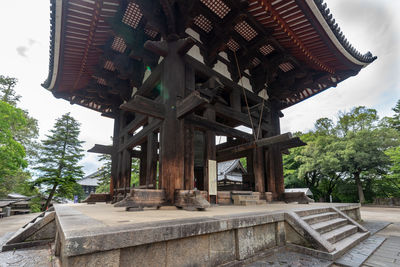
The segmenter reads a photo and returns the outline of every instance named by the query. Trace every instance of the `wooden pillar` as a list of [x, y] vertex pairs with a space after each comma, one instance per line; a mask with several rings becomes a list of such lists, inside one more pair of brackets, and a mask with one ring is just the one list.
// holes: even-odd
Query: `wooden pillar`
[[[205, 150], [204, 157], [205, 155], [204, 183], [204, 190], [208, 191], [209, 189], [209, 160], [213, 160], [216, 161], [216, 150], [215, 133], [212, 131], [206, 131], [205, 134]], [[215, 121], [216, 117], [215, 110], [210, 109], [206, 109], [204, 113], [204, 117], [209, 120], [211, 121]]]
[[[131, 154], [129, 149], [124, 149], [123, 151], [119, 153], [118, 168], [118, 175], [117, 188], [123, 188], [123, 194], [125, 195], [128, 193], [130, 185], [131, 177]], [[121, 133], [123, 128], [128, 124], [127, 119], [127, 114], [124, 110], [120, 112], [119, 128], [119, 132]], [[122, 145], [128, 140], [128, 136], [127, 134], [123, 135], [123, 136], [119, 135], [119, 144]]]
[[144, 186], [146, 185], [147, 173], [147, 149], [148, 145], [147, 142], [140, 144], [141, 152], [141, 153], [139, 165], [139, 184], [140, 186]]
[[241, 111], [241, 97], [239, 91], [235, 90], [233, 90], [230, 94], [230, 105], [233, 109], [237, 111]]
[[194, 130], [192, 125], [187, 125], [185, 128], [185, 151], [184, 160], [185, 158], [184, 165], [184, 189], [189, 190], [193, 190], [194, 188]]
[[124, 149], [122, 153], [122, 162], [123, 166], [122, 171], [122, 186], [124, 189], [124, 194], [130, 193], [129, 192], [130, 185], [131, 179], [131, 164], [132, 164], [130, 152], [128, 149]]
[[284, 185], [283, 166], [282, 154], [278, 145], [276, 145], [274, 149], [275, 165], [275, 183], [276, 193], [279, 200], [281, 200], [283, 199], [283, 195], [285, 190]]
[[254, 190], [257, 192], [263, 193], [265, 192], [264, 175], [264, 157], [263, 148], [256, 148], [252, 150], [253, 154], [253, 162], [254, 178], [255, 186]]
[[174, 193], [176, 189], [183, 189], [184, 179], [184, 120], [177, 120], [176, 112], [177, 100], [183, 99], [185, 91], [185, 65], [180, 51], [183, 45], [182, 40], [177, 40], [171, 40], [156, 44], [157, 43], [151, 43], [166, 52], [164, 60], [164, 68], [161, 77], [161, 100], [165, 105], [166, 109], [165, 116], [161, 127], [160, 150], [160, 160], [161, 164], [160, 168], [162, 175], [162, 187], [166, 192], [167, 202], [174, 203]]
[[149, 185], [153, 185], [150, 187], [155, 188], [156, 184], [157, 161], [157, 142], [158, 142], [156, 133], [152, 133], [147, 136], [147, 154], [146, 152], [147, 159], [146, 168], [147, 166], [146, 175], [146, 187], [149, 188]]
[[[279, 145], [272, 145], [267, 148], [264, 153], [265, 161], [266, 180], [267, 190], [272, 193], [274, 199], [282, 199], [284, 191], [284, 184], [283, 167], [282, 154]], [[283, 116], [279, 109], [278, 109], [274, 103], [271, 103], [271, 110], [267, 114], [272, 129], [266, 133], [267, 132], [263, 132], [263, 137], [271, 137], [280, 134], [280, 124], [279, 120], [280, 116]]]
[[267, 191], [272, 193], [272, 196], [275, 200], [277, 196], [275, 184], [275, 170], [274, 165], [275, 167], [275, 162], [272, 151], [271, 147], [270, 147], [266, 150], [265, 151], [265, 159], [266, 171]]
[[254, 178], [254, 156], [252, 151], [249, 151], [247, 154], [246, 160], [247, 164], [247, 175], [246, 179], [243, 179], [243, 182], [244, 190], [253, 190]]
[[114, 189], [118, 188], [117, 186], [118, 166], [118, 161], [119, 155], [118, 151], [119, 147], [119, 131], [120, 127], [119, 118], [117, 115], [114, 119], [113, 141], [113, 144], [111, 158], [111, 169], [110, 190], [110, 194], [113, 198], [114, 194]]

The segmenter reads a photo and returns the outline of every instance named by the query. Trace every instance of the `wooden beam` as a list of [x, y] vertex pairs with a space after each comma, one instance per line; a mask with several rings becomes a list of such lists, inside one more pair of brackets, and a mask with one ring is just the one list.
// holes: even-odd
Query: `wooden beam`
[[120, 136], [123, 136], [127, 134], [131, 134], [140, 127], [144, 125], [147, 122], [148, 118], [148, 117], [141, 114], [135, 114], [135, 119], [133, 120], [127, 125], [122, 129]]
[[249, 134], [239, 130], [237, 130], [223, 124], [213, 121], [211, 121], [203, 117], [196, 115], [192, 114], [185, 117], [185, 122], [193, 124], [203, 129], [208, 130], [215, 131], [216, 134], [224, 135], [238, 138], [243, 139], [249, 141], [252, 139], [252, 135]]
[[302, 141], [299, 137], [295, 137], [289, 140], [285, 141], [279, 143], [280, 150], [283, 151], [292, 148], [308, 145], [306, 143]]
[[227, 91], [234, 90], [238, 91], [242, 96], [243, 92], [243, 88], [245, 90], [248, 101], [251, 101], [257, 103], [262, 102], [262, 98], [246, 89], [245, 89], [239, 85], [221, 74], [210, 68], [194, 58], [188, 55], [185, 55], [184, 59], [186, 63], [193, 67], [195, 70], [199, 72], [208, 77], [216, 76], [226, 87], [230, 88], [231, 89]]
[[194, 111], [198, 108], [209, 102], [206, 98], [202, 97], [198, 91], [193, 91], [191, 94], [181, 101], [177, 103], [177, 118], [181, 118]]
[[161, 73], [163, 69], [164, 61], [163, 59], [151, 73], [149, 77], [144, 81], [142, 85], [138, 90], [136, 94], [137, 95], [146, 96], [150, 95], [151, 92], [156, 85], [160, 82], [161, 74]]
[[125, 149], [132, 148], [138, 145], [146, 140], [148, 134], [155, 131], [161, 124], [162, 121], [161, 120], [157, 120], [155, 119], [146, 126], [139, 132], [133, 136], [132, 136], [124, 143], [122, 147], [119, 148], [119, 152], [123, 151]]
[[87, 151], [88, 152], [94, 153], [105, 154], [111, 155], [112, 153], [113, 146], [105, 145], [95, 144], [92, 148]]
[[141, 95], [135, 95], [133, 99], [132, 99], [128, 102], [121, 105], [120, 108], [127, 111], [134, 112], [150, 116], [156, 118], [160, 119], [164, 119], [165, 109], [164, 104], [160, 103], [161, 102], [156, 102], [148, 98], [140, 96]]
[[245, 151], [256, 148], [260, 148], [268, 146], [274, 144], [276, 144], [283, 141], [290, 140], [292, 136], [291, 133], [287, 133], [279, 135], [278, 135], [271, 137], [264, 138], [256, 141], [254, 141], [240, 145], [225, 149], [218, 151], [217, 152], [218, 155], [229, 154], [234, 154], [243, 151]]
[[[216, 103], [214, 106], [217, 113], [219, 115], [223, 117], [228, 118], [234, 121], [236, 121], [246, 126], [251, 128], [251, 125], [250, 120], [248, 114], [239, 111], [227, 106], [220, 103]], [[271, 130], [272, 126], [268, 125], [265, 121], [267, 116], [264, 116], [264, 118], [261, 124], [261, 129], [267, 131]], [[258, 128], [258, 125], [259, 119], [253, 116], [252, 115], [253, 122], [255, 127]], [[267, 113], [267, 111], [264, 112]]]

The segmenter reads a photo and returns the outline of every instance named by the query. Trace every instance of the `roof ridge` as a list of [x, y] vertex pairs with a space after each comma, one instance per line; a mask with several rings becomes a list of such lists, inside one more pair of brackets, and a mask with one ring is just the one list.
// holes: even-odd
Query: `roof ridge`
[[327, 8], [327, 4], [322, 0], [313, 0], [320, 12], [322, 16], [325, 20], [335, 36], [346, 51], [350, 53], [351, 56], [364, 63], [370, 63], [374, 61], [377, 57], [372, 55], [372, 53], [368, 51], [367, 53], [363, 54], [362, 54], [356, 49], [351, 45], [343, 33], [330, 12], [329, 8]]

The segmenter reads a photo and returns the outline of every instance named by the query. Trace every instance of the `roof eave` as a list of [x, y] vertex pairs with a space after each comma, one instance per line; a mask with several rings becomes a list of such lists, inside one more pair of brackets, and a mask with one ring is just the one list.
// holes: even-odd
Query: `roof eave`
[[340, 28], [335, 28], [334, 21], [332, 17], [329, 10], [322, 0], [304, 0], [324, 30], [331, 41], [339, 52], [348, 60], [352, 63], [362, 67], [363, 68], [367, 66], [374, 61], [377, 57], [373, 55], [369, 52], [363, 55], [359, 52], [351, 45], [349, 43], [340, 30]]

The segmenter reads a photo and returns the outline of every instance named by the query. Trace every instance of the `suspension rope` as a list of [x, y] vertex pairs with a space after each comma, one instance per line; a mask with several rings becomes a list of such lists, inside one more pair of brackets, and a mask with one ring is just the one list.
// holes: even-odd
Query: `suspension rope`
[[252, 130], [253, 136], [256, 142], [256, 140], [257, 140], [255, 131], [252, 119], [250, 112], [250, 109], [248, 104], [247, 97], [244, 86], [243, 85], [242, 77], [238, 62], [236, 54], [236, 51], [234, 51], [234, 54], [236, 65], [240, 80], [243, 93], [248, 114]]
[[259, 119], [259, 121], [257, 133], [257, 138], [256, 140], [260, 139], [259, 138], [260, 131], [262, 120], [263, 115], [264, 101], [265, 101], [264, 97], [261, 98], [263, 99], [262, 102], [261, 111]]
[[238, 62], [236, 54], [236, 51], [234, 51], [234, 55], [237, 69], [239, 76], [244, 97], [246, 106], [247, 108], [249, 118], [253, 134], [253, 136], [256, 142], [259, 138], [260, 130], [262, 121], [264, 105], [264, 101], [265, 101], [264, 97], [262, 97], [261, 111], [260, 114], [258, 126], [257, 131], [257, 133], [255, 133], [254, 125], [253, 122], [250, 111], [250, 108], [248, 104], [247, 97], [244, 86], [243, 85], [242, 77]]

